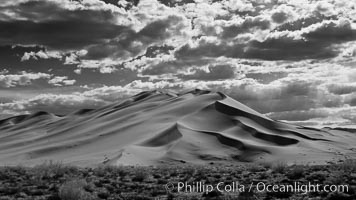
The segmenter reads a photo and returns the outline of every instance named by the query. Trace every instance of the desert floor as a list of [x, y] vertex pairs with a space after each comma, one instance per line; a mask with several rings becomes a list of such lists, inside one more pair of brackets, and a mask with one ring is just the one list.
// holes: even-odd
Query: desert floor
[[[106, 199], [125, 199], [129, 200], [136, 199], [263, 199], [356, 199], [356, 160], [348, 160], [341, 163], [325, 165], [287, 165], [283, 163], [272, 163], [232, 165], [225, 166], [213, 164], [209, 165], [194, 165], [146, 166], [100, 166], [93, 168], [84, 168], [66, 165], [55, 162], [47, 162], [33, 167], [13, 166], [0, 168], [0, 200], [21, 199], [75, 200]], [[266, 185], [310, 184], [331, 185], [347, 185], [347, 188], [338, 188], [338, 192], [312, 191], [306, 193], [302, 191], [263, 191], [262, 183]], [[215, 186], [220, 183], [219, 191], [215, 188], [209, 192], [208, 186]], [[185, 186], [178, 190], [179, 184], [186, 184]]]

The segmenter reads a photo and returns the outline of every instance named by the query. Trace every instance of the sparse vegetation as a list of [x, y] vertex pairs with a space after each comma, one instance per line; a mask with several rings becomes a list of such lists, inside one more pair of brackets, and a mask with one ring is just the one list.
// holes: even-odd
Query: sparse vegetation
[[32, 168], [33, 176], [33, 180], [36, 181], [40, 182], [47, 179], [54, 178], [59, 178], [65, 176], [63, 175], [68, 175], [72, 173], [76, 173], [78, 169], [77, 167], [68, 165], [64, 165], [64, 164], [60, 162], [46, 161], [44, 163], [37, 165]]
[[342, 169], [344, 171], [354, 171], [352, 172], [356, 171], [356, 160], [353, 160], [350, 159], [346, 160], [340, 164], [335, 167], [338, 168], [338, 167]]
[[[115, 200], [156, 199], [185, 199], [189, 200], [196, 199], [356, 199], [356, 173], [354, 161], [349, 160], [339, 164], [313, 166], [301, 165], [293, 165], [289, 166], [284, 163], [278, 163], [274, 165], [255, 164], [235, 165], [228, 166], [220, 165], [196, 166], [185, 164], [173, 166], [142, 167], [138, 166], [99, 166], [95, 168], [82, 168], [70, 166], [55, 162], [46, 162], [31, 168], [22, 166], [6, 167], [0, 167], [0, 200], [13, 200], [17, 199], [28, 200], [83, 200], [102, 199]], [[328, 193], [324, 192], [299, 193], [285, 192], [264, 192], [258, 191], [255, 184], [249, 191], [249, 184], [260, 182], [268, 184], [286, 184], [296, 182], [301, 184], [310, 182], [322, 184], [338, 184], [349, 185], [349, 191]], [[186, 192], [177, 190], [177, 182], [187, 182], [193, 184], [199, 181], [206, 184], [217, 184], [222, 181], [225, 186], [236, 182], [245, 187], [245, 191], [224, 192], [214, 191], [208, 192], [200, 191]], [[168, 192], [165, 188], [168, 183], [173, 184], [174, 188]]]
[[305, 166], [301, 165], [295, 165], [290, 168], [290, 169], [286, 174], [289, 179], [293, 179], [293, 180], [302, 178], [304, 176]]
[[283, 162], [280, 162], [276, 163], [276, 164], [272, 166], [272, 168], [274, 172], [283, 174], [285, 171], [287, 167], [287, 164]]
[[61, 200], [89, 200], [94, 199], [93, 195], [83, 189], [87, 186], [87, 184], [85, 180], [79, 180], [75, 179], [64, 183], [59, 189], [59, 195], [58, 195]]

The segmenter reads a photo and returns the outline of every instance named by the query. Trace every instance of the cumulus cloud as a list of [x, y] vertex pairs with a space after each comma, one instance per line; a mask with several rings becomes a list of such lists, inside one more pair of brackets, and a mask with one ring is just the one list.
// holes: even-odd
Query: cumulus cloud
[[23, 56], [21, 57], [21, 61], [26, 61], [32, 59], [36, 60], [41, 59], [48, 59], [52, 58], [57, 59], [61, 59], [62, 57], [61, 53], [57, 52], [45, 52], [42, 50], [41, 50], [37, 52], [30, 51], [32, 52], [25, 52]]
[[24, 86], [29, 85], [33, 82], [31, 81], [42, 79], [48, 79], [52, 76], [50, 74], [42, 73], [29, 73], [24, 71], [19, 74], [0, 74], [0, 87], [7, 88], [9, 88], [17, 86]]
[[188, 80], [192, 79], [197, 80], [211, 80], [230, 79], [235, 78], [236, 74], [235, 73], [236, 68], [230, 65], [209, 65], [205, 70], [203, 69], [195, 69], [192, 73], [186, 74], [178, 75], [178, 77], [183, 79], [184, 80]]
[[8, 73], [9, 71], [7, 69], [3, 69], [1, 70], [0, 71], [0, 75], [3, 75]]
[[[243, 37], [230, 41], [225, 41], [218, 38], [201, 37], [201, 38], [185, 45], [176, 51], [176, 56], [179, 58], [190, 58], [194, 56], [199, 57], [218, 57], [223, 56], [235, 58], [255, 58], [267, 60], [297, 60], [315, 58], [330, 58], [338, 55], [339, 50], [336, 45], [342, 42], [352, 41], [356, 39], [356, 31], [351, 26], [351, 22], [346, 19], [342, 19], [338, 20], [330, 20], [319, 23], [313, 24], [300, 30], [294, 31], [287, 30], [285, 31], [277, 31], [266, 33], [263, 39], [257, 38], [253, 35]], [[239, 33], [238, 29], [233, 31], [235, 35]], [[227, 32], [224, 36], [232, 34]]]
[[69, 80], [67, 76], [56, 76], [54, 77], [47, 82], [50, 84], [56, 86], [65, 86], [72, 85], [77, 81], [75, 80]]
[[293, 21], [296, 17], [297, 19], [297, 15], [294, 10], [293, 7], [283, 4], [273, 10], [271, 14], [271, 18], [273, 21], [274, 22], [279, 24], [284, 23], [289, 21]]
[[342, 95], [349, 94], [355, 92], [356, 92], [356, 84], [352, 83], [346, 83], [340, 84], [334, 83], [327, 86], [329, 92], [338, 95]]
[[183, 18], [176, 16], [172, 15], [161, 19], [160, 19], [148, 24], [138, 32], [131, 30], [124, 31], [117, 35], [117, 38], [114, 39], [102, 44], [92, 46], [88, 48], [88, 52], [85, 58], [88, 59], [100, 59], [110, 57], [115, 58], [119, 58], [123, 61], [129, 59], [145, 52], [146, 48], [154, 44], [157, 45], [161, 45], [165, 43], [166, 39], [170, 39], [172, 36], [177, 37], [183, 34], [181, 30], [190, 25], [186, 20], [185, 22]]
[[347, 108], [353, 109], [356, 104], [355, 90], [356, 73], [354, 69], [356, 36], [356, 2], [344, 0], [301, 1], [287, 0], [276, 1], [242, 0], [207, 1], [197, 0], [119, 0], [50, 0], [46, 1], [20, 0], [13, 1], [5, 0], [0, 7], [0, 43], [5, 45], [0, 46], [0, 87], [7, 88], [21, 87], [34, 83], [41, 89], [46, 87], [58, 90], [87, 84], [86, 93], [50, 94], [22, 101], [8, 102], [1, 104], [7, 113], [14, 113], [47, 109], [63, 106], [71, 111], [76, 107], [97, 107], [114, 101], [135, 92], [153, 89], [170, 89], [181, 90], [199, 88], [224, 92], [251, 107], [276, 119], [291, 121], [303, 124], [328, 124], [333, 121], [344, 125], [355, 121], [354, 117], [346, 112]]
[[35, 112], [41, 110], [49, 112], [56, 114], [67, 114], [76, 110], [84, 108], [98, 108], [105, 105], [122, 100], [139, 92], [140, 91], [136, 89], [132, 89], [118, 86], [107, 87], [109, 86], [104, 86], [104, 87], [92, 89], [82, 92], [74, 92], [70, 94], [41, 94], [31, 98], [23, 100], [17, 100], [13, 102], [5, 103], [0, 103], [0, 109], [7, 113], [17, 114], [24, 113]]

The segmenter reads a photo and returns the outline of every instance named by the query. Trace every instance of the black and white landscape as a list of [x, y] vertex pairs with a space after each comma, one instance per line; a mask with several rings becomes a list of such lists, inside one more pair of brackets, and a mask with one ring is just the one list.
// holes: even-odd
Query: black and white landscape
[[[229, 177], [242, 178], [233, 173], [227, 176], [227, 171], [237, 169], [250, 173], [244, 176], [242, 183], [249, 184], [250, 179], [270, 182], [284, 180], [313, 181], [318, 180], [322, 183], [349, 184], [352, 190], [345, 193], [315, 194], [315, 198], [356, 199], [356, 175], [343, 182], [336, 178], [355, 174], [356, 138], [356, 2], [348, 0], [126, 0], [2, 0], [0, 7], [0, 166], [9, 166], [0, 169], [0, 197], [11, 199], [118, 199], [171, 198], [184, 198], [172, 193], [166, 194], [164, 185], [178, 180], [208, 180], [212, 182]], [[114, 184], [117, 190], [105, 187], [105, 196], [95, 180], [105, 177], [113, 181], [119, 175], [121, 187]], [[282, 196], [260, 193], [239, 197], [252, 199], [305, 198], [297, 194]], [[25, 187], [11, 186], [13, 177], [22, 176], [22, 181], [39, 187], [40, 194], [28, 192]], [[197, 195], [203, 199], [235, 198], [224, 194], [216, 193], [209, 195]], [[73, 187], [78, 186], [77, 196], [66, 196]], [[157, 171], [173, 172], [165, 177], [156, 175]], [[143, 185], [126, 186], [131, 180]], [[40, 187], [51, 183], [54, 189]], [[186, 199], [193, 199], [197, 197], [184, 194]], [[93, 182], [97, 188], [87, 189]], [[80, 179], [73, 182], [69, 177], [76, 177]], [[88, 180], [93, 173], [96, 178]], [[219, 170], [226, 175], [217, 175]], [[11, 192], [16, 187], [21, 189]], [[35, 183], [30, 182], [35, 177]]]

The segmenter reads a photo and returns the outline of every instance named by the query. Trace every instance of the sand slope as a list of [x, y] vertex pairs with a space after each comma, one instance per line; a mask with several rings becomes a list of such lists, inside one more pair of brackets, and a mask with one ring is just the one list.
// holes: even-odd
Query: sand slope
[[154, 165], [158, 164], [171, 163], [267, 162], [280, 161], [288, 162], [319, 163], [348, 158], [356, 158], [356, 151], [353, 147], [356, 143], [356, 134], [343, 130], [320, 130], [290, 125], [272, 120], [227, 96], [221, 93], [211, 93], [207, 91], [195, 90], [182, 94], [165, 93], [156, 91], [143, 92], [117, 104], [112, 104], [96, 110], [84, 109], [62, 117], [44, 112], [14, 117], [0, 121], [0, 165], [12, 165], [16, 164], [33, 165], [46, 160], [55, 160], [85, 166], [103, 163], [119, 165], [129, 164]]

